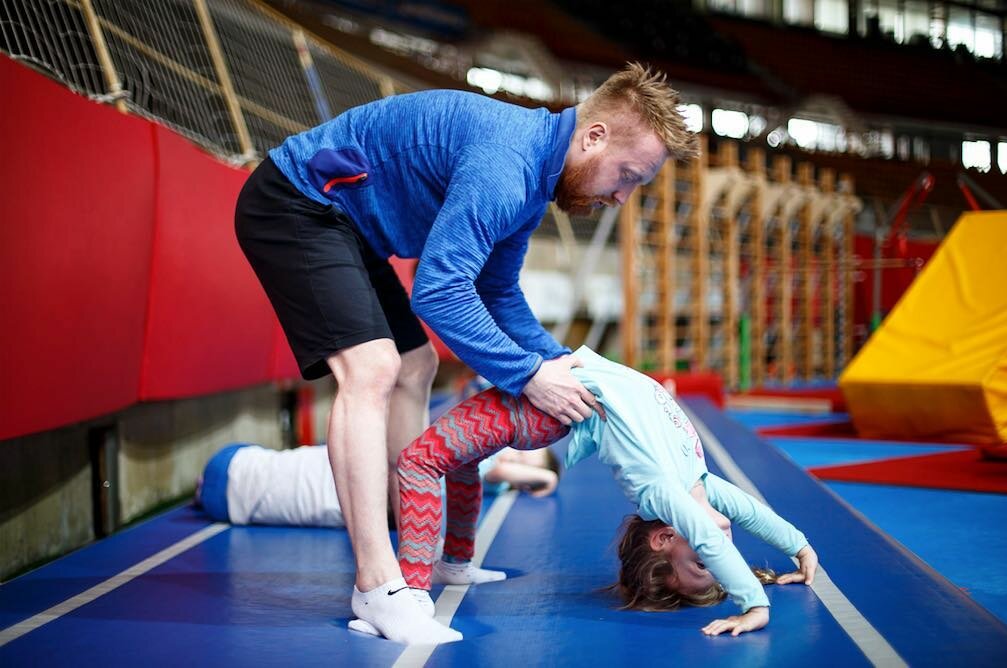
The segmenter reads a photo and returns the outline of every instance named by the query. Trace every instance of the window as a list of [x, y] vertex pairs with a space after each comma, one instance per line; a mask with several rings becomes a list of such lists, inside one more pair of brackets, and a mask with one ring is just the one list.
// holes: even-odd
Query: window
[[736, 0], [707, 0], [707, 7], [711, 10], [727, 13], [736, 13]]
[[678, 110], [684, 117], [687, 129], [692, 132], [701, 132], [703, 129], [703, 112], [701, 106], [697, 104], [687, 104], [679, 107]]
[[812, 121], [793, 118], [788, 123], [788, 133], [795, 142], [803, 148], [809, 149], [814, 148], [816, 144], [817, 134], [816, 124]]
[[911, 145], [911, 141], [910, 137], [904, 136], [899, 136], [896, 141], [896, 153], [899, 159], [903, 161], [908, 161], [910, 157]]
[[814, 21], [814, 0], [783, 0], [783, 14], [784, 20], [788, 23], [802, 25], [812, 25]]
[[770, 0], [737, 0], [737, 6], [740, 13], [746, 16], [756, 18], [770, 18]]
[[880, 155], [886, 158], [890, 158], [894, 157], [895, 147], [894, 138], [892, 132], [888, 130], [870, 130], [864, 137], [865, 142], [863, 146], [858, 148], [863, 155]]
[[977, 13], [975, 17], [975, 55], [986, 58], [1002, 59], [1003, 51], [1003, 34], [1000, 29], [1000, 20], [996, 15]]
[[929, 32], [931, 45], [935, 48], [942, 48], [946, 40], [947, 18], [946, 13], [942, 12], [940, 7], [936, 7], [931, 19]]
[[745, 113], [741, 112], [722, 109], [713, 109], [711, 121], [714, 132], [719, 135], [739, 139], [743, 138], [747, 135], [749, 127], [749, 121], [748, 117]]
[[[1002, 11], [1002, 0], [960, 0], [956, 2], [945, 2], [941, 0], [860, 0], [855, 19], [857, 25], [850, 25], [850, 0], [780, 0], [785, 23], [801, 25], [811, 25], [823, 32], [846, 34], [852, 31], [871, 37], [883, 35], [901, 44], [923, 44], [928, 41], [935, 48], [963, 46], [978, 57], [1002, 60], [1004, 56], [1004, 33], [1001, 16], [986, 9]], [[748, 16], [771, 18], [770, 0], [708, 0], [711, 6], [732, 6], [734, 12]]]
[[848, 4], [846, 0], [815, 0], [814, 11], [814, 23], [816, 28], [822, 31], [846, 34], [849, 28], [848, 21]]
[[548, 101], [554, 99], [555, 93], [549, 85], [537, 78], [506, 73], [490, 68], [473, 67], [468, 70], [466, 79], [470, 85], [481, 88], [488, 94], [492, 95], [500, 90], [542, 101]]
[[991, 168], [992, 162], [991, 157], [991, 147], [989, 141], [962, 141], [962, 166], [966, 168], [973, 167], [984, 172], [988, 172]]
[[769, 18], [770, 14], [770, 0], [707, 0], [707, 7], [711, 10], [725, 13], [736, 14], [756, 18]]
[[902, 22], [897, 0], [879, 0], [877, 8], [881, 34], [890, 34], [898, 38], [897, 26]]
[[953, 49], [959, 45], [963, 45], [971, 52], [975, 52], [975, 35], [973, 27], [971, 11], [967, 9], [951, 6], [948, 10], [947, 39], [948, 45]]
[[501, 88], [503, 80], [503, 74], [497, 71], [487, 68], [474, 68], [469, 69], [467, 76], [467, 83], [473, 86], [478, 87], [483, 89], [485, 93], [491, 95], [495, 93]]
[[927, 2], [920, 0], [905, 0], [903, 20], [900, 30], [896, 35], [897, 40], [904, 43], [908, 43], [917, 35], [928, 36], [930, 29], [930, 19], [928, 11]]
[[847, 146], [845, 134], [841, 127], [837, 125], [798, 118], [793, 118], [788, 122], [787, 131], [791, 138], [802, 148], [829, 151], [845, 151]]

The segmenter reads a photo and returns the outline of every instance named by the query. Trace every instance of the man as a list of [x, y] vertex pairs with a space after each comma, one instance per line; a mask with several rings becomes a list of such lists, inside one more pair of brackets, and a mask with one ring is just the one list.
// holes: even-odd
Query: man
[[[333, 373], [338, 385], [327, 432], [330, 464], [358, 566], [352, 610], [388, 638], [402, 642], [449, 642], [462, 636], [430, 619], [408, 592], [393, 554], [385, 525], [388, 491], [397, 505], [396, 481], [388, 482], [389, 464], [423, 428], [437, 358], [416, 317], [421, 317], [465, 363], [509, 395], [525, 394], [533, 405], [566, 424], [584, 420], [597, 404], [594, 398], [569, 372], [580, 364], [536, 322], [517, 284], [528, 241], [550, 200], [573, 213], [624, 203], [636, 186], [652, 179], [666, 158], [691, 156], [695, 145], [677, 109], [678, 97], [662, 77], [634, 64], [609, 79], [585, 103], [557, 114], [522, 108], [465, 92], [433, 91], [393, 97], [350, 110], [323, 125], [285, 140], [250, 177], [237, 201], [236, 228], [239, 242], [269, 296], [306, 380]], [[391, 255], [420, 259], [410, 301], [386, 259]]]

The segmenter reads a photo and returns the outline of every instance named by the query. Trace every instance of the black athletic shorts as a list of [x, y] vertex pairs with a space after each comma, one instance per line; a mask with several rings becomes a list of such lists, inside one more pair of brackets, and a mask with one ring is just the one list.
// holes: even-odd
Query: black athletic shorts
[[408, 295], [388, 261], [377, 256], [349, 218], [333, 206], [318, 203], [299, 192], [268, 157], [249, 177], [238, 198], [235, 217], [236, 234], [241, 247], [271, 301], [304, 378], [310, 380], [330, 374], [326, 359], [336, 352], [361, 343], [384, 338], [393, 339], [400, 354], [418, 348], [429, 340], [410, 306]]

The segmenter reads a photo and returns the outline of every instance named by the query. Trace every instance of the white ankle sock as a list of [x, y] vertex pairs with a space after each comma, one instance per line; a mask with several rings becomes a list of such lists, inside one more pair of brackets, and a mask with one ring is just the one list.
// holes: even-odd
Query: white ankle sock
[[451, 584], [455, 585], [476, 584], [503, 580], [507, 577], [505, 572], [478, 568], [473, 566], [471, 562], [453, 563], [438, 560], [434, 565], [432, 573], [432, 581], [436, 584]]
[[410, 588], [410, 592], [413, 597], [420, 605], [425, 614], [432, 618], [435, 616], [435, 605], [430, 595], [429, 591], [417, 588]]
[[[432, 618], [435, 616], [435, 606], [428, 591], [416, 588], [410, 588], [410, 592], [414, 599], [419, 603], [421, 608], [425, 614]], [[359, 618], [351, 620], [348, 624], [349, 629], [374, 636], [381, 636], [381, 633], [370, 623]]]
[[437, 622], [428, 615], [406, 584], [404, 578], [398, 578], [365, 593], [359, 591], [355, 586], [352, 598], [352, 610], [359, 619], [350, 621], [349, 628], [367, 633], [367, 625], [388, 639], [407, 644], [438, 644], [457, 641], [463, 639], [460, 633]]

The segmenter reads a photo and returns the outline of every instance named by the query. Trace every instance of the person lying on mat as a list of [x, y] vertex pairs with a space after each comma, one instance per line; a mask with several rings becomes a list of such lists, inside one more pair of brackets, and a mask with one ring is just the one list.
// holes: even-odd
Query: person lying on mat
[[[345, 523], [333, 483], [327, 450], [324, 446], [303, 446], [295, 449], [278, 451], [251, 444], [234, 444], [222, 448], [209, 460], [197, 482], [196, 501], [213, 519], [239, 525], [252, 524], [323, 527], [344, 527]], [[559, 462], [551, 450], [519, 451], [506, 448], [481, 463], [480, 474], [489, 488], [496, 494], [511, 488], [529, 492], [533, 496], [544, 496], [554, 492], [559, 478]]]
[[[728, 595], [741, 607], [742, 614], [714, 621], [702, 630], [712, 636], [730, 630], [733, 635], [762, 628], [769, 620], [769, 601], [756, 575], [748, 568], [731, 539], [731, 520], [799, 560], [800, 570], [775, 578], [776, 583], [813, 582], [818, 558], [803, 534], [761, 503], [707, 470], [702, 445], [693, 424], [663, 387], [650, 378], [582, 347], [574, 355], [584, 366], [572, 369], [575, 376], [596, 395], [603, 412], [575, 425], [566, 463], [570, 467], [593, 453], [611, 467], [626, 496], [636, 505], [645, 530], [634, 529], [619, 554], [624, 560], [617, 589], [629, 609], [671, 609], [683, 605], [712, 605]], [[441, 520], [439, 477], [446, 476], [449, 496], [461, 501], [450, 507], [442, 560], [458, 564], [469, 563], [474, 553], [475, 524], [480, 506], [478, 462], [506, 446], [530, 450], [547, 446], [565, 435], [570, 428], [535, 408], [526, 398], [510, 396], [491, 388], [464, 401], [446, 413], [400, 454], [397, 470], [400, 487], [401, 522], [398, 562], [409, 587], [428, 592]]]

